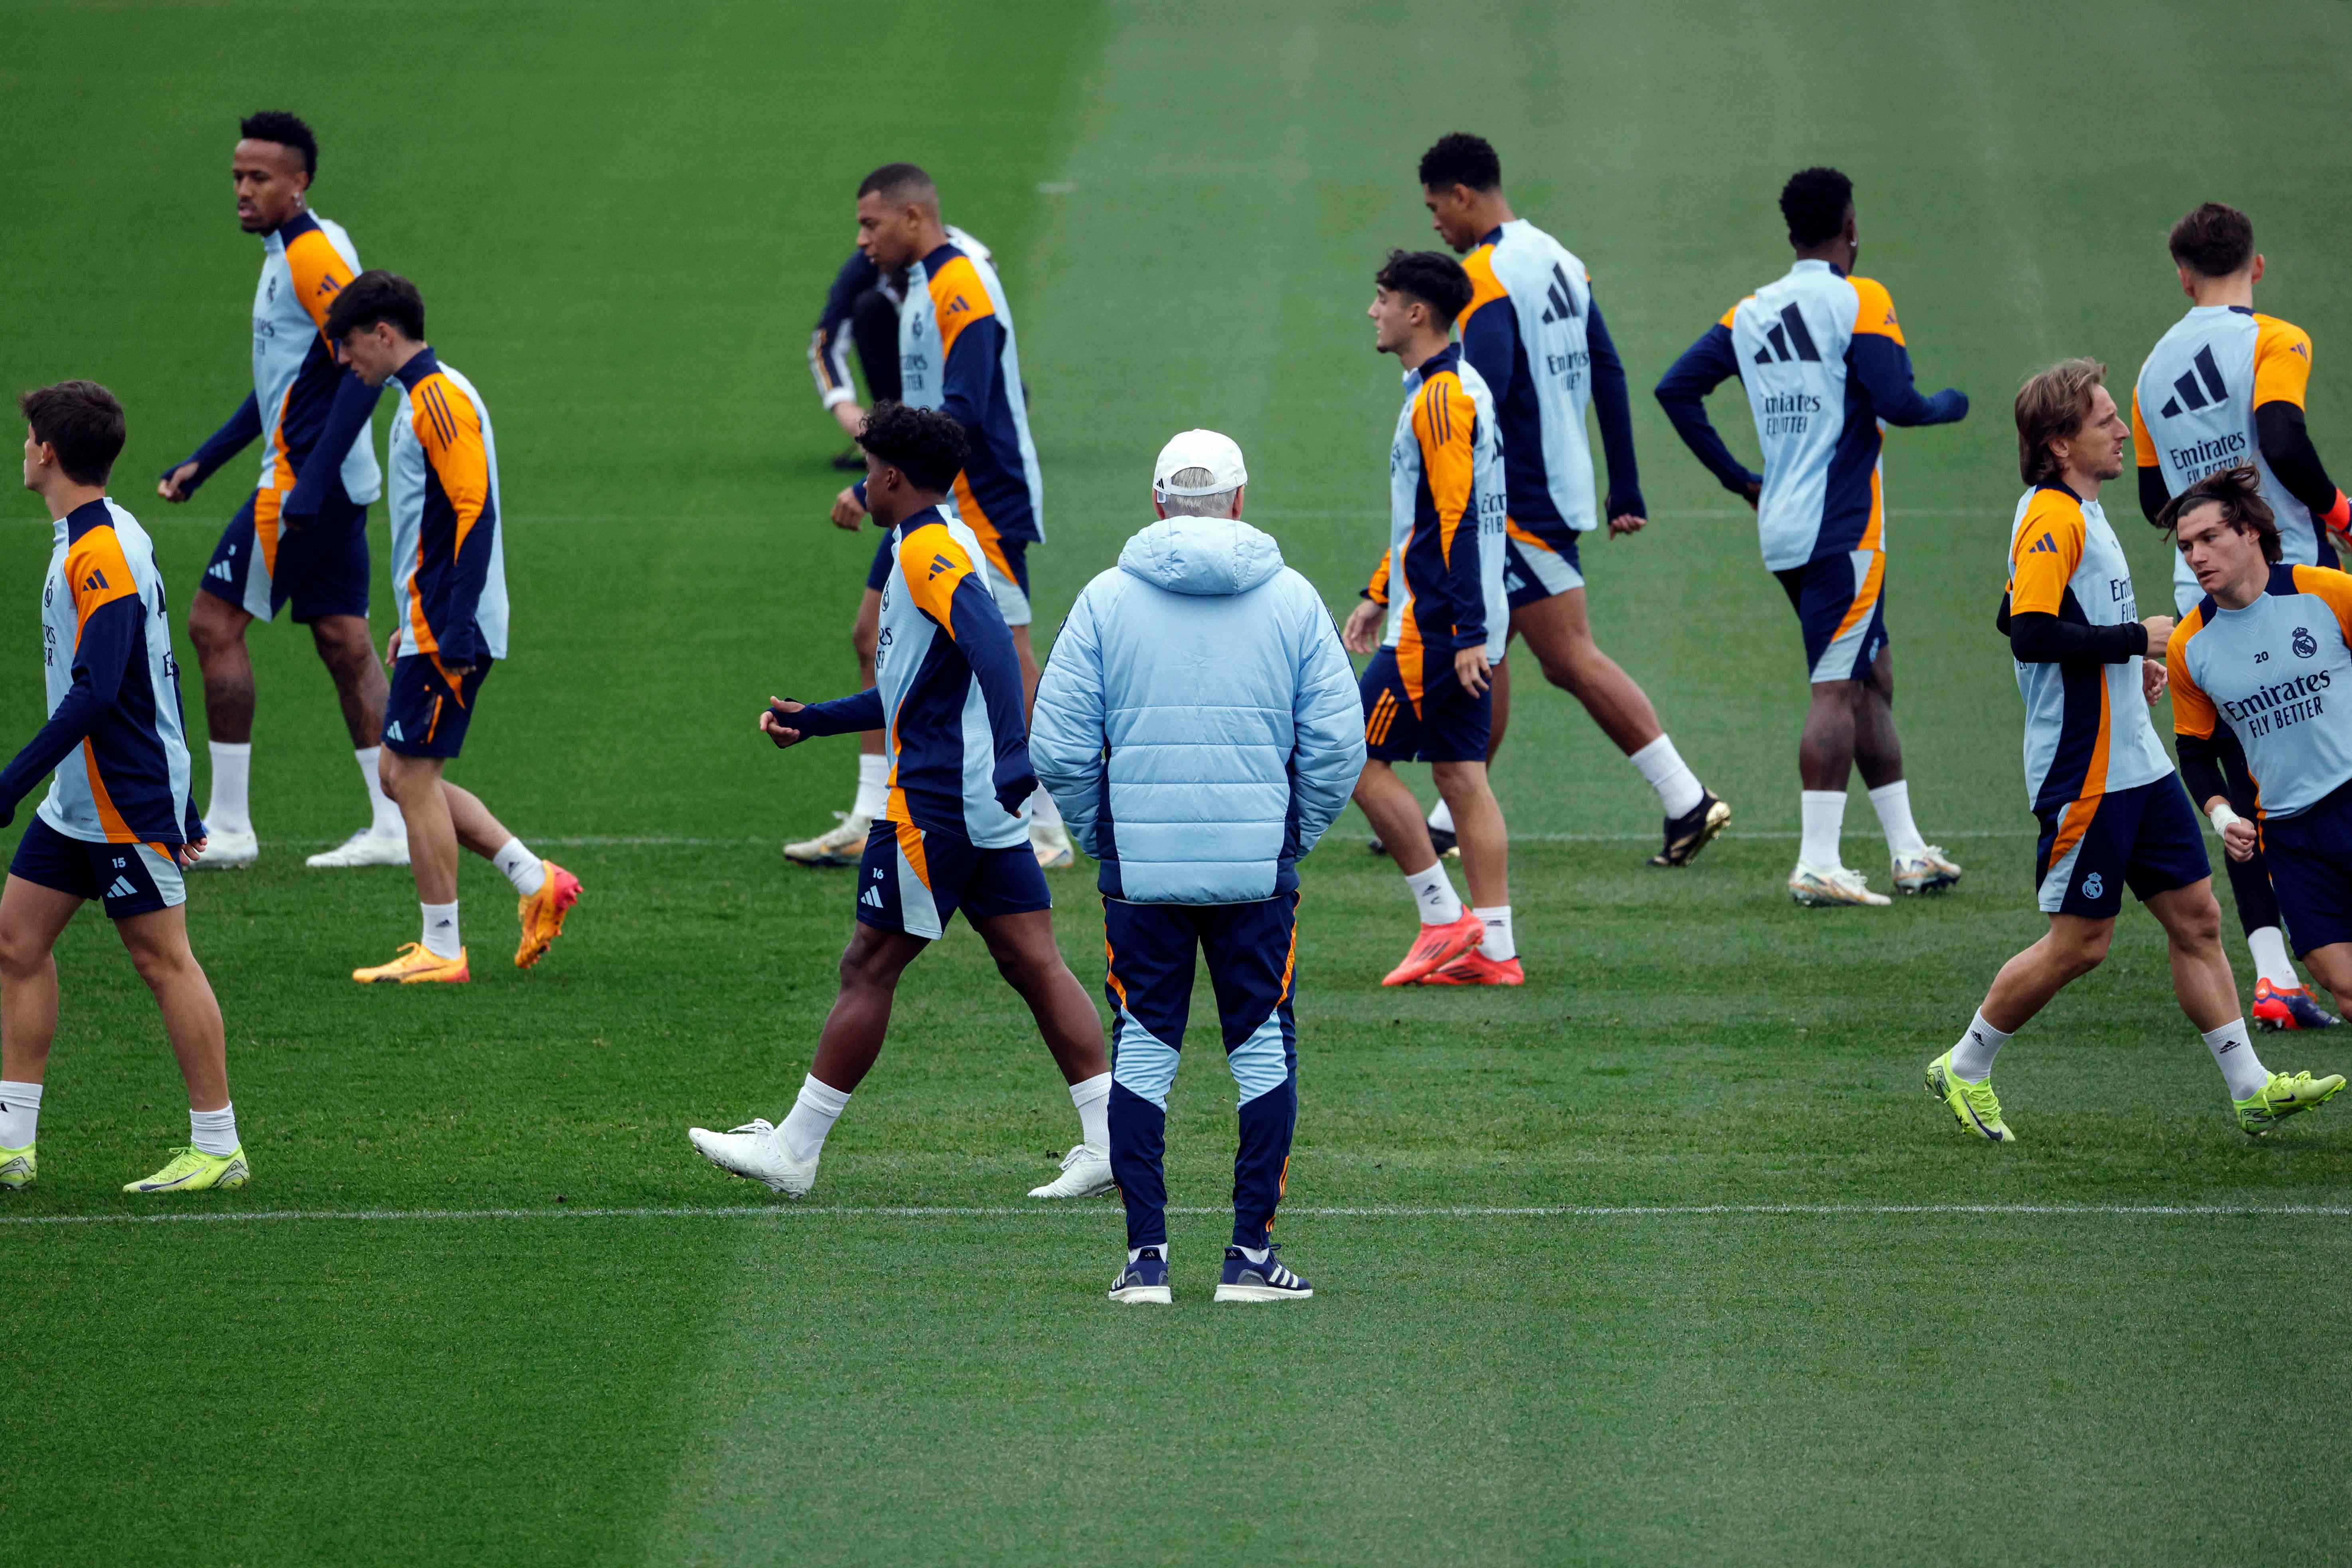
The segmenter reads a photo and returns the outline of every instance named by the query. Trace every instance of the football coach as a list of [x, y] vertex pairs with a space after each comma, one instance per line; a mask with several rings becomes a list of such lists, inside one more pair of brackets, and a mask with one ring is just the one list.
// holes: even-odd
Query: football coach
[[1216, 432], [1191, 430], [1175, 437], [1160, 454], [1152, 481], [1155, 517], [1079, 595], [1057, 636], [1036, 694], [1030, 741], [1031, 762], [1082, 847], [1098, 861], [1114, 1025], [1110, 1160], [1127, 1209], [1128, 1260], [1108, 1294], [1119, 1302], [1170, 1302], [1163, 1149], [1167, 1102], [1186, 1027], [1197, 950], [1206, 958], [1239, 1102], [1234, 1226], [1216, 1300], [1304, 1300], [1312, 1289], [1276, 1258], [1269, 1230], [1284, 1189], [1297, 1105], [1295, 1015], [1297, 866], [1347, 804], [1366, 756], [1357, 683], [1328, 610], [1307, 579], [1285, 565], [1276, 539], [1241, 521], [1246, 473], [1239, 447]]

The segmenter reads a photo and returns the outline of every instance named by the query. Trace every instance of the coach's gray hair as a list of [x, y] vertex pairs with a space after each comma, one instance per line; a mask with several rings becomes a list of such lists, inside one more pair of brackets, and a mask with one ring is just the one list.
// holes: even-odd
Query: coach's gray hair
[[[1157, 498], [1163, 510], [1171, 516], [1185, 515], [1223, 519], [1235, 519], [1239, 512], [1234, 503], [1238, 488], [1202, 494], [1161, 493]], [[1191, 467], [1177, 470], [1167, 477], [1168, 485], [1187, 489], [1213, 481], [1215, 476], [1205, 467]]]

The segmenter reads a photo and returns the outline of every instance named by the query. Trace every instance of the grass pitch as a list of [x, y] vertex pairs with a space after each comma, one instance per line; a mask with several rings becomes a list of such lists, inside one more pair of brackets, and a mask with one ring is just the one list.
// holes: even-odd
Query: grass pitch
[[[2342, 10], [2284, 4], [2231, 19], [2185, 5], [1784, 7], [1017, 6], [12, 9], [0, 117], [22, 149], [0, 321], [13, 384], [94, 374], [124, 396], [133, 432], [116, 488], [155, 534], [182, 605], [236, 497], [233, 469], [182, 510], [146, 492], [241, 396], [253, 247], [234, 230], [225, 166], [236, 114], [279, 103], [310, 115], [325, 142], [315, 205], [427, 292], [436, 345], [483, 387], [501, 430], [516, 641], [457, 776], [588, 886], [568, 935], [537, 972], [506, 968], [506, 888], [479, 862], [462, 874], [476, 982], [461, 993], [358, 991], [342, 977], [415, 932], [404, 873], [309, 874], [299, 856], [357, 826], [358, 791], [326, 682], [299, 630], [257, 628], [259, 868], [196, 883], [192, 925], [226, 1011], [252, 1188], [163, 1209], [114, 1191], [183, 1136], [182, 1100], [147, 999], [94, 916], [68, 932], [38, 1186], [0, 1206], [0, 1274], [14, 1300], [0, 1536], [26, 1562], [1014, 1562], [1273, 1554], [1305, 1562], [2340, 1562], [2351, 1131], [2332, 1109], [2251, 1144], [2168, 993], [2160, 937], [2145, 916], [2002, 1059], [2018, 1148], [1968, 1144], [1917, 1088], [2003, 958], [2036, 933], [2007, 651], [1990, 628], [2015, 485], [2006, 402], [2021, 374], [2064, 353], [2096, 353], [2125, 379], [2178, 309], [2162, 229], [2208, 195], [2248, 207], [2272, 264], [2262, 304], [2314, 331], [2320, 449], [2352, 452], [2347, 288]], [[872, 542], [824, 525], [835, 438], [803, 380], [804, 331], [850, 235], [848, 191], [885, 158], [921, 160], [1004, 265], [1034, 395], [1053, 542], [1034, 557], [1041, 632], [1140, 521], [1149, 457], [1184, 425], [1226, 428], [1250, 455], [1253, 515], [1341, 609], [1378, 551], [1395, 382], [1360, 315], [1381, 253], [1428, 242], [1410, 170], [1429, 139], [1461, 127], [1496, 140], [1515, 203], [1585, 258], [1639, 389], [1729, 302], [1786, 265], [1771, 195], [1801, 163], [1835, 161], [1858, 182], [1866, 269], [1896, 296], [1922, 383], [1971, 393], [1968, 424], [1889, 438], [1891, 626], [1918, 817], [1970, 870], [1954, 895], [1873, 913], [1798, 911], [1783, 897], [1802, 668], [1748, 523], [1636, 395], [1651, 531], [1588, 552], [1595, 626], [1738, 820], [1690, 873], [1649, 874], [1650, 798], [1572, 703], [1524, 680], [1497, 784], [1512, 824], [1526, 990], [1476, 996], [1381, 991], [1411, 912], [1351, 816], [1308, 864], [1301, 942], [1302, 1121], [1282, 1239], [1318, 1299], [1279, 1314], [1209, 1309], [1233, 1123], [1213, 1032], [1197, 1033], [1171, 1110], [1178, 1307], [1121, 1313], [1099, 1300], [1121, 1245], [1115, 1208], [1027, 1209], [1073, 1121], [1045, 1055], [965, 931], [909, 973], [890, 1049], [832, 1139], [818, 1194], [787, 1209], [695, 1159], [681, 1129], [781, 1109], [803, 1069], [850, 921], [845, 879], [791, 870], [774, 851], [847, 800], [843, 744], [773, 755], [750, 733], [761, 700], [848, 689], [847, 623]], [[34, 620], [0, 622], [0, 743], [38, 722]], [[0, 592], [29, 608], [48, 534], [28, 497], [0, 511]], [[1065, 952], [1098, 982], [1099, 918], [1080, 876], [1057, 881]], [[2352, 1047], [2263, 1040], [2273, 1065], [2342, 1068]], [[2167, 562], [2116, 507], [2151, 605]], [[1873, 867], [1875, 825], [1856, 792], [1848, 859]]]

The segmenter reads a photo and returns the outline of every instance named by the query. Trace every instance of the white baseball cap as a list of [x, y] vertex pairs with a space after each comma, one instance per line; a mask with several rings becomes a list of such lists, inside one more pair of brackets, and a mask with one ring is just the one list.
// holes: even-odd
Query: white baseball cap
[[[1213, 495], [1234, 489], [1245, 484], [1248, 477], [1240, 447], [1230, 438], [1217, 432], [1194, 428], [1176, 435], [1161, 450], [1155, 466], [1153, 486], [1156, 497]], [[1172, 474], [1192, 468], [1206, 468], [1212, 477], [1207, 484], [1177, 488], [1170, 482]]]

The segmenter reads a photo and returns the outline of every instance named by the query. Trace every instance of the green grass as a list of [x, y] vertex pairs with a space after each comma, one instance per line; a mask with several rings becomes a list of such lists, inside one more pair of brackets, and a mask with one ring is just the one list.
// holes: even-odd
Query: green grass
[[[359, 824], [348, 742], [304, 636], [257, 627], [259, 867], [196, 884], [191, 924], [226, 1015], [252, 1188], [160, 1211], [115, 1191], [183, 1138], [182, 1098], [148, 1000], [93, 915], [68, 932], [39, 1185], [0, 1206], [0, 1278], [16, 1308], [1, 1375], [0, 1543], [27, 1563], [1156, 1561], [1253, 1554], [1314, 1562], [2337, 1562], [2352, 1552], [2340, 1501], [2352, 1140], [2333, 1109], [2252, 1144], [2168, 992], [2161, 939], [2145, 917], [2002, 1058], [2017, 1148], [1968, 1144], [1917, 1088], [2001, 961], [2036, 934], [2010, 665], [1990, 625], [2016, 487], [2005, 400], [2025, 371], [2085, 351], [2128, 374], [2179, 307], [2160, 237], [2207, 195], [2248, 206], [2272, 264], [2262, 303], [2315, 333], [2319, 448], [2352, 451], [2343, 121], [2351, 27], [2335, 5], [2013, 7], [1979, 4], [1874, 12], [1790, 5], [1146, 6], [5, 6], [0, 120], [24, 151], [0, 247], [0, 363], [17, 385], [95, 374], [131, 409], [118, 491], [154, 532], [182, 605], [236, 496], [234, 470], [180, 510], [147, 492], [241, 397], [253, 248], [232, 226], [225, 164], [235, 114], [285, 102], [325, 138], [317, 205], [428, 294], [436, 346], [486, 391], [501, 435], [516, 646], [456, 775], [588, 885], [570, 933], [538, 971], [509, 969], [504, 883], [477, 862], [461, 878], [477, 979], [464, 991], [360, 992], [342, 976], [414, 934], [414, 892], [399, 873], [308, 874], [299, 857]], [[1429, 139], [1465, 127], [1497, 141], [1517, 205], [1582, 255], [1640, 388], [1728, 303], [1785, 265], [1770, 195], [1792, 167], [1833, 160], [1858, 181], [1866, 269], [1896, 296], [1922, 383], [1971, 393], [1967, 424], [1889, 438], [1891, 616], [1918, 816], [1970, 869], [1952, 896], [1865, 915], [1801, 912], [1785, 900], [1802, 668], [1748, 523], [1636, 397], [1652, 531], [1590, 552], [1594, 624], [1739, 820], [1689, 874], [1643, 873], [1654, 805], [1573, 703], [1525, 681], [1501, 768], [1528, 988], [1476, 996], [1381, 991], [1412, 916], [1352, 815], [1308, 866], [1299, 964], [1303, 1110], [1283, 1240], [1318, 1299], [1283, 1315], [1210, 1310], [1233, 1110], [1213, 1031], [1197, 1032], [1171, 1110], [1178, 1307], [1114, 1313], [1115, 1208], [1013, 1214], [1074, 1130], [1055, 1073], [975, 940], [959, 929], [908, 976], [890, 1048], [839, 1126], [811, 1205], [785, 1212], [692, 1157], [682, 1127], [781, 1110], [805, 1066], [850, 921], [845, 879], [790, 871], [774, 849], [848, 802], [845, 749], [773, 754], [749, 732], [761, 699], [848, 689], [847, 624], [871, 542], [824, 525], [836, 438], [803, 379], [806, 325], [850, 235], [848, 191], [885, 158], [924, 161], [1006, 271], [1047, 468], [1049, 544], [1034, 557], [1041, 635], [1136, 525], [1150, 454], [1185, 425], [1226, 428], [1249, 453], [1253, 515], [1341, 608], [1378, 551], [1396, 384], [1360, 315], [1379, 256], [1427, 235], [1410, 170]], [[0, 601], [30, 609], [48, 531], [30, 497], [0, 503]], [[0, 747], [38, 722], [34, 619], [0, 620]], [[1072, 877], [1056, 920], [1072, 967], [1099, 984], [1099, 914]], [[2166, 559], [2121, 500], [2143, 597], [2161, 601]], [[2263, 1041], [2273, 1065], [2342, 1068], [2340, 1047]], [[1875, 825], [1856, 792], [1848, 859], [1874, 866]], [[133, 1224], [151, 1214], [324, 1217]]]

